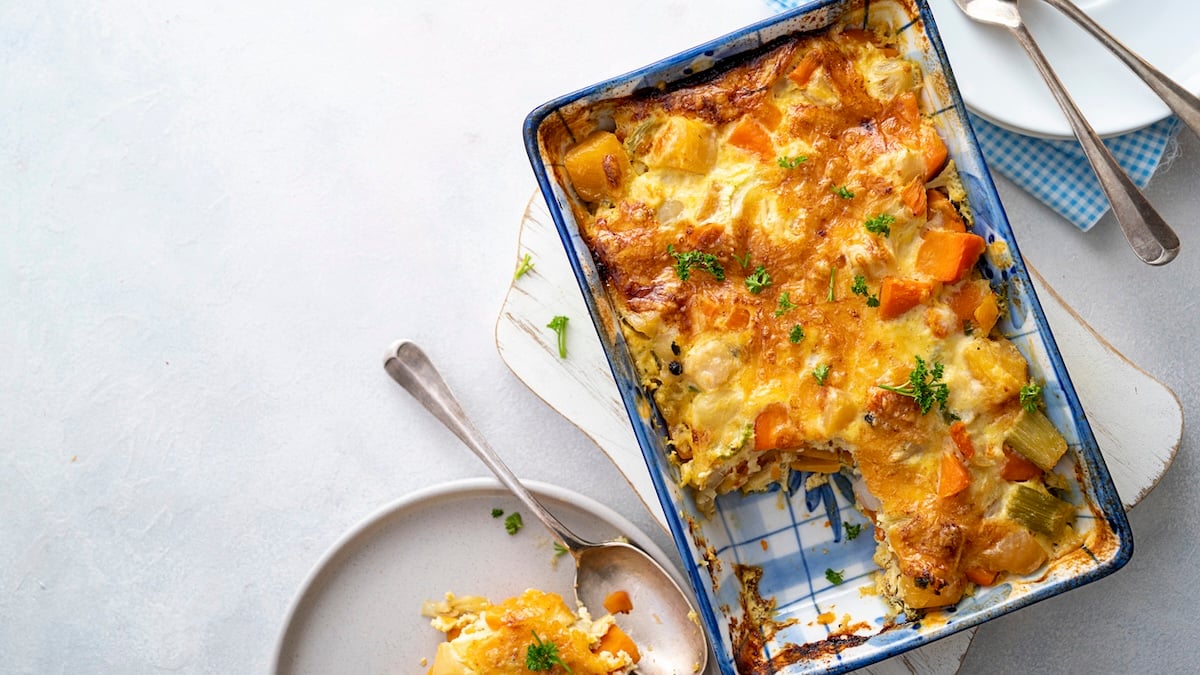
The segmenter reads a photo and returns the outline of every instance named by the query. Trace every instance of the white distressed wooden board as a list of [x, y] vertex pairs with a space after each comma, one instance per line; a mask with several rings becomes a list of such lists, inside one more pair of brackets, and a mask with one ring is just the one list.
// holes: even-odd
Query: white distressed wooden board
[[[496, 327], [496, 342], [502, 359], [529, 388], [588, 435], [616, 465], [664, 529], [665, 518], [603, 352], [550, 215], [539, 193], [535, 193], [523, 217], [517, 259], [529, 253], [535, 268], [514, 282], [506, 297]], [[1095, 332], [1034, 272], [1034, 286], [1125, 508], [1131, 508], [1151, 490], [1169, 466], [1182, 439], [1183, 409], [1173, 391], [1120, 355]], [[951, 674], [957, 671], [975, 632], [972, 628], [863, 670], [874, 675], [899, 675], [908, 673]], [[545, 326], [556, 315], [568, 316], [568, 359], [559, 358], [555, 333]]]

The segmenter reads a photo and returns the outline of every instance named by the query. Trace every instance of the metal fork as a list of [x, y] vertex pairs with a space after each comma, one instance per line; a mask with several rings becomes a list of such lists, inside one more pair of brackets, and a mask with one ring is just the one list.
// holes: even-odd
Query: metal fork
[[1018, 10], [1018, 0], [954, 0], [960, 9], [969, 17], [982, 23], [1001, 26], [1009, 30], [1029, 55], [1065, 114], [1108, 199], [1124, 235], [1139, 259], [1151, 265], [1165, 265], [1178, 255], [1180, 244], [1177, 235], [1153, 207], [1133, 181], [1127, 176], [1073, 101], [1023, 22]]

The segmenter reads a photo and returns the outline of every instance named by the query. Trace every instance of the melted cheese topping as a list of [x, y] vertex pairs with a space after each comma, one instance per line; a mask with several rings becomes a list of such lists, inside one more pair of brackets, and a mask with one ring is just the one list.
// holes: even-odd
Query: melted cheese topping
[[620, 649], [614, 633], [620, 633], [610, 614], [593, 622], [585, 608], [574, 614], [559, 595], [531, 589], [493, 606], [485, 600], [464, 606], [450, 594], [438, 613], [431, 622], [434, 628], [447, 633], [447, 638], [439, 647], [428, 675], [524, 675], [528, 673], [526, 658], [528, 649], [538, 641], [552, 645], [559, 660], [574, 672], [589, 675], [625, 674], [632, 670], [638, 657], [636, 647], [630, 647], [636, 654]]
[[[928, 188], [928, 183], [959, 185], [944, 144], [918, 106], [919, 68], [898, 56], [881, 35], [836, 29], [827, 34], [794, 39], [690, 86], [609, 101], [564, 117], [565, 128], [543, 130], [542, 145], [562, 153], [561, 182], [594, 186], [572, 209], [605, 280], [643, 381], [667, 423], [680, 483], [693, 489], [702, 508], [727, 491], [764, 489], [795, 470], [856, 472], [882, 538], [883, 591], [910, 608], [956, 603], [972, 578], [1028, 567], [985, 555], [1019, 528], [1002, 511], [1013, 482], [1000, 477], [1007, 459], [1003, 440], [1020, 407], [1017, 393], [1028, 380], [1026, 361], [1008, 341], [990, 333], [1000, 303], [973, 266], [985, 243], [965, 229], [969, 212], [961, 189]], [[919, 359], [940, 373], [949, 391], [944, 403], [923, 413], [916, 400], [880, 385], [904, 388]]]

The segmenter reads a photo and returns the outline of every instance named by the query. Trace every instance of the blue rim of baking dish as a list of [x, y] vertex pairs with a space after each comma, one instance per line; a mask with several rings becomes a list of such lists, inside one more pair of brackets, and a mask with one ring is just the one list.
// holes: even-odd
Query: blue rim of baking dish
[[[715, 648], [718, 665], [723, 673], [735, 673], [714, 607], [708, 600], [707, 583], [695, 559], [687, 527], [666, 483], [669, 475], [660, 451], [663, 424], [654, 414], [648, 422], [638, 410], [652, 404], [641, 388], [619, 329], [614, 326], [611, 340], [604, 329], [605, 318], [613, 315], [611, 308], [604, 312], [596, 301], [603, 285], [578, 231], [567, 222], [565, 198], [555, 194], [555, 182], [539, 150], [538, 131], [543, 122], [568, 105], [612, 98], [663, 82], [670, 83], [697, 73], [694, 63], [710, 64], [764, 44], [761, 32], [822, 12], [839, 12], [847, 0], [814, 0], [630, 72], [565, 95], [537, 107], [525, 118], [523, 133], [527, 153], [614, 376], [676, 546], [685, 563], [685, 571], [700, 600], [701, 620]], [[952, 149], [952, 158], [977, 170], [963, 176], [970, 203], [978, 215], [987, 215], [988, 225], [1002, 236], [1011, 253], [1012, 265], [1002, 270], [984, 269], [990, 281], [999, 273], [1014, 291], [1012, 303], [1025, 303], [1047, 363], [1051, 367], [1077, 438], [1077, 455], [1086, 466], [1084, 492], [1093, 495], [1093, 503], [1119, 543], [1113, 556], [1079, 575], [1049, 583], [1002, 605], [991, 604], [934, 630], [892, 631], [876, 651], [858, 658], [808, 664], [822, 672], [842, 672], [877, 662], [1106, 576], [1126, 564], [1133, 553], [1132, 534], [1120, 500], [1038, 300], [1009, 223], [968, 118], [927, 0], [906, 0], [914, 4], [931, 51], [945, 80], [952, 105], [933, 114], [953, 111], [961, 121], [963, 146]], [[778, 34], [801, 34], [804, 29], [789, 29]], [[869, 14], [871, 0], [863, 0], [865, 16]]]

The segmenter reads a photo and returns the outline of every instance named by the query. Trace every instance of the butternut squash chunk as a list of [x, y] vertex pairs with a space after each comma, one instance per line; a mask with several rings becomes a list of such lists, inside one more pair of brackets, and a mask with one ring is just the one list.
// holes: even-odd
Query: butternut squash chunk
[[576, 191], [585, 202], [597, 202], [605, 199], [614, 200], [623, 192], [625, 182], [633, 173], [627, 153], [618, 138], [610, 132], [597, 130], [565, 153], [564, 164], [569, 178]]
[[775, 156], [774, 146], [769, 134], [755, 119], [749, 116], [744, 116], [734, 126], [727, 140], [729, 144], [756, 155], [763, 161], [771, 161]]
[[987, 246], [983, 238], [972, 233], [933, 230], [926, 233], [918, 253], [916, 268], [935, 280], [947, 283], [953, 283], [961, 280], [974, 265]]
[[891, 277], [887, 277], [882, 280], [879, 298], [880, 302], [879, 310], [881, 318], [888, 319], [899, 317], [928, 298], [931, 290], [928, 284], [916, 280]]

